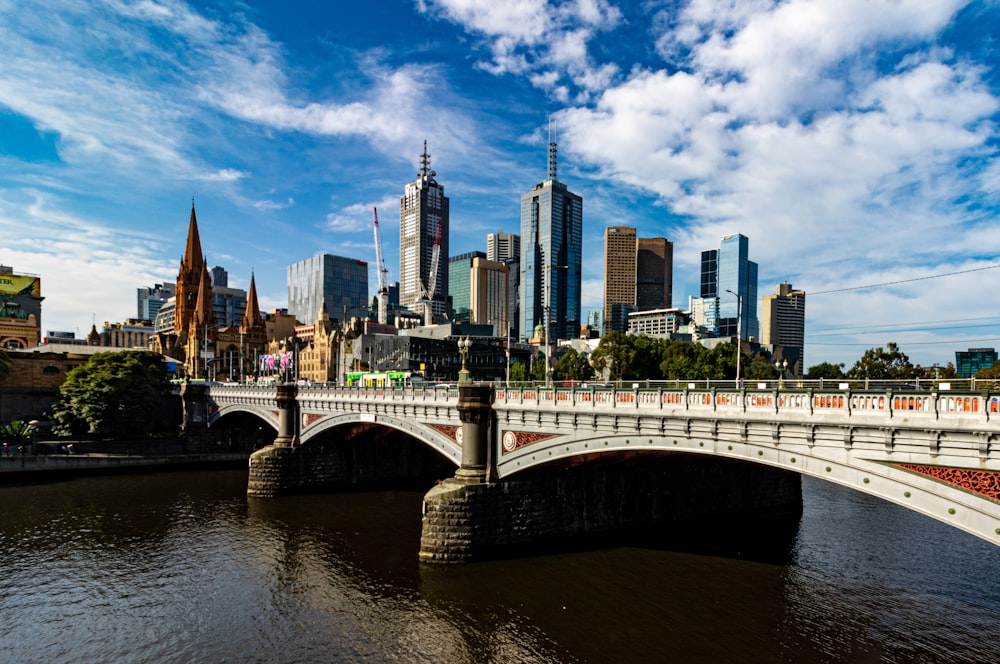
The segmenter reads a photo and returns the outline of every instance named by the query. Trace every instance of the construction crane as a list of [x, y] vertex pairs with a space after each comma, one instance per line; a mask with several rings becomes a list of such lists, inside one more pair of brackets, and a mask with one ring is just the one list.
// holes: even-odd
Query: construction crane
[[430, 273], [427, 286], [422, 288], [422, 300], [425, 305], [425, 326], [433, 325], [433, 308], [432, 304], [436, 290], [438, 269], [440, 254], [441, 225], [439, 221], [437, 226], [432, 253]]
[[379, 323], [388, 324], [388, 305], [389, 293], [387, 275], [387, 270], [384, 265], [382, 254], [382, 249], [377, 212], [377, 208], [373, 207], [374, 225], [374, 236], [376, 255], [376, 268], [378, 275], [378, 291], [377, 295], [378, 305], [378, 313], [377, 318]]

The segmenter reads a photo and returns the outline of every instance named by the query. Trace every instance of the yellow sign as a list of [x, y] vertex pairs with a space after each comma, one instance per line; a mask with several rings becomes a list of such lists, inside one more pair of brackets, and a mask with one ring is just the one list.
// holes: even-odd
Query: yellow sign
[[40, 278], [36, 277], [8, 274], [0, 274], [0, 293], [6, 294], [25, 295], [40, 296]]

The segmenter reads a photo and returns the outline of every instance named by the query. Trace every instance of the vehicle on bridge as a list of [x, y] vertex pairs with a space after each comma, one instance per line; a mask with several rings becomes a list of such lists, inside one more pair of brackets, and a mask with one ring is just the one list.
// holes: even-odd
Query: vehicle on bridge
[[424, 383], [424, 379], [421, 374], [408, 371], [389, 371], [387, 372], [356, 372], [347, 374], [347, 386], [380, 387], [393, 387], [416, 386]]

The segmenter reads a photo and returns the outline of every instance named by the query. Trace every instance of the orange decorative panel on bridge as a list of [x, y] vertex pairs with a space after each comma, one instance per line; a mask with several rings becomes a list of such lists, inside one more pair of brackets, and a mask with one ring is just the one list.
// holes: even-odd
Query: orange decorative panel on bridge
[[893, 464], [898, 468], [930, 477], [937, 480], [985, 497], [1000, 503], [1000, 473], [996, 472], [970, 469], [925, 466], [909, 464]]

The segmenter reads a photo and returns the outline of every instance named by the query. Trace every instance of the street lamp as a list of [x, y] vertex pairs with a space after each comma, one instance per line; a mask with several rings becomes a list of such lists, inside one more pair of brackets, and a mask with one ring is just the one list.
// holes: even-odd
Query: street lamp
[[[551, 387], [551, 365], [550, 358], [551, 354], [549, 342], [550, 312], [550, 308], [551, 288], [548, 282], [552, 278], [550, 273], [547, 278], [543, 278], [544, 298], [544, 306], [545, 324], [544, 329], [545, 335], [544, 339], [545, 347], [545, 388]], [[548, 266], [543, 266], [543, 270], [550, 271], [554, 269], [568, 269], [567, 265], [550, 265]]]
[[731, 290], [728, 289], [725, 291], [736, 296], [738, 304], [737, 321], [737, 364], [736, 383], [738, 389], [741, 382], [741, 359], [742, 351], [741, 347], [742, 337], [742, 295]]
[[467, 336], [463, 339], [459, 339], [458, 344], [458, 348], [462, 361], [461, 369], [459, 373], [459, 382], [464, 383], [471, 382], [471, 375], [467, 367], [467, 359], [473, 342]]
[[784, 387], [783, 381], [784, 382], [785, 373], [787, 372], [788, 364], [787, 359], [785, 359], [781, 362], [775, 361], [775, 367], [778, 372], [779, 376], [779, 389]]

